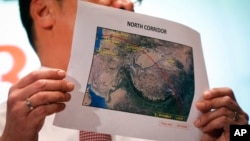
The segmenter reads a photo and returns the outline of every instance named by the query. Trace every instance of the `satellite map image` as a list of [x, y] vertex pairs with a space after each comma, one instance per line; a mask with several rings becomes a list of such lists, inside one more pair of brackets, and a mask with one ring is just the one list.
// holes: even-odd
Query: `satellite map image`
[[195, 83], [194, 78], [193, 52], [191, 47], [176, 43], [153, 38], [111, 29], [100, 27], [98, 27], [96, 31], [96, 38], [92, 63], [88, 81], [87, 89], [83, 99], [83, 106], [89, 106], [130, 113], [156, 117], [181, 121], [187, 121], [194, 96]]

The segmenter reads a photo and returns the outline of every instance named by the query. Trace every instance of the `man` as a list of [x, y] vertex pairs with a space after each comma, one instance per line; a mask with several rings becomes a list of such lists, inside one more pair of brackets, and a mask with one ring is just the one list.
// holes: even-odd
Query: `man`
[[[74, 89], [74, 84], [64, 80], [70, 55], [73, 31], [76, 14], [77, 0], [19, 0], [20, 4], [20, 9], [22, 21], [26, 29], [30, 41], [40, 59], [41, 63], [45, 68], [32, 72], [23, 78], [11, 87], [7, 103], [7, 111], [5, 127], [2, 135], [0, 141], [37, 141], [39, 138], [39, 133], [43, 126], [44, 125], [44, 128], [49, 130], [50, 125], [44, 123], [47, 116], [63, 110], [65, 106], [64, 102], [70, 101], [70, 96], [69, 92]], [[197, 103], [197, 109], [204, 113], [194, 124], [197, 128], [201, 128], [203, 132], [202, 140], [207, 141], [213, 141], [217, 140], [224, 141], [229, 140], [229, 124], [248, 124], [248, 116], [239, 106], [236, 101], [232, 90], [228, 88], [216, 88], [204, 92], [203, 100]], [[85, 0], [90, 2], [107, 6], [133, 11], [133, 3], [128, 0]], [[68, 131], [62, 129], [61, 136], [70, 135], [71, 133], [75, 135], [75, 131]], [[76, 138], [68, 138], [68, 140], [76, 140]], [[52, 133], [56, 133], [57, 131], [52, 130]]]

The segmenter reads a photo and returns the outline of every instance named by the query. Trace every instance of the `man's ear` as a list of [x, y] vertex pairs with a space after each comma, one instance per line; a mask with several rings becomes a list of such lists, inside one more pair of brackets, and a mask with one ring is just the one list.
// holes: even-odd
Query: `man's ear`
[[55, 19], [53, 17], [52, 12], [50, 8], [51, 8], [48, 2], [46, 1], [48, 0], [32, 0], [30, 6], [30, 13], [33, 20], [35, 22], [40, 26], [43, 28], [50, 29], [52, 28], [55, 22]]

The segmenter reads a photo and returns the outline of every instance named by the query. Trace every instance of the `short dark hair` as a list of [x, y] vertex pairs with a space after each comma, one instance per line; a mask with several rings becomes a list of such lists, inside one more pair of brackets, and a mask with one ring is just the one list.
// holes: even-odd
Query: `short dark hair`
[[27, 33], [28, 39], [33, 49], [36, 51], [35, 44], [34, 46], [34, 41], [33, 28], [32, 30], [33, 26], [33, 20], [30, 15], [30, 8], [31, 0], [19, 0], [19, 8], [21, 21]]
[[[31, 17], [30, 12], [30, 8], [31, 0], [19, 0], [19, 6], [20, 16], [22, 24], [26, 31], [28, 38], [29, 41], [31, 45], [34, 50], [35, 52], [36, 50], [36, 48], [34, 43], [34, 39], [33, 24], [33, 19]], [[137, 3], [141, 4], [143, 0], [138, 0], [135, 2], [139, 2]], [[59, 1], [61, 0], [57, 0]]]

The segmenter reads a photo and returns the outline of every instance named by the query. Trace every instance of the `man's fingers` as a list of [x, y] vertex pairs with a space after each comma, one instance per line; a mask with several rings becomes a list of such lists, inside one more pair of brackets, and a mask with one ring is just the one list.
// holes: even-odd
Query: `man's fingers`
[[205, 133], [204, 132], [201, 138], [201, 141], [215, 141], [217, 138], [217, 136], [210, 135]]
[[195, 122], [195, 126], [199, 128], [203, 128], [205, 130], [203, 131], [209, 132], [212, 130], [219, 129], [225, 127], [226, 125], [235, 124], [243, 125], [248, 123], [248, 119], [245, 117], [248, 115], [243, 112], [238, 112], [232, 111], [226, 108], [219, 108], [219, 109], [212, 111], [206, 113], [200, 116]]
[[220, 97], [209, 100], [204, 100], [196, 103], [196, 105], [197, 109], [198, 109], [203, 112], [207, 112], [211, 110], [216, 109], [223, 107], [225, 107], [233, 111], [238, 111], [240, 110], [238, 105], [237, 105], [236, 101], [234, 101], [231, 97], [227, 96], [223, 96], [225, 97]]
[[225, 116], [221, 116], [211, 121], [202, 128], [202, 131], [206, 133], [207, 133], [217, 130], [222, 129], [227, 130], [224, 128], [230, 128], [226, 126], [228, 126], [232, 123], [234, 122], [233, 119], [230, 118]]
[[50, 115], [61, 111], [65, 109], [65, 104], [63, 103], [52, 103], [54, 104], [41, 105], [30, 111], [29, 116], [30, 119], [34, 120], [35, 123], [37, 121], [38, 122], [43, 119], [48, 115]]
[[13, 88], [21, 89], [34, 82], [40, 79], [52, 79], [59, 80], [65, 78], [66, 74], [66, 72], [62, 70], [58, 69], [41, 69], [34, 71], [30, 73], [18, 82], [16, 84]]
[[229, 119], [234, 119], [235, 117], [235, 112], [234, 112], [223, 107], [213, 111], [205, 113], [198, 118], [195, 123], [196, 126], [198, 127], [202, 127], [208, 124], [208, 122], [209, 122], [215, 119], [223, 116], [226, 117], [231, 118]]
[[208, 100], [210, 99], [222, 97], [227, 96], [231, 98], [235, 101], [236, 101], [234, 94], [232, 90], [232, 89], [225, 87], [223, 88], [214, 88], [204, 92], [203, 95], [204, 99]]
[[46, 91], [44, 92], [40, 92], [36, 94], [29, 98], [29, 100], [32, 106], [35, 108], [41, 105], [46, 105], [54, 103], [66, 102], [70, 100], [71, 96], [69, 93], [64, 93], [56, 91], [57, 92]]
[[74, 88], [74, 84], [65, 80], [49, 80], [41, 79], [43, 80], [38, 80], [35, 82], [29, 85], [25, 88], [16, 90], [16, 92], [13, 92], [12, 96], [9, 97], [18, 97], [23, 100], [37, 94], [37, 93], [45, 91], [56, 91], [63, 92], [63, 93], [72, 91]]

